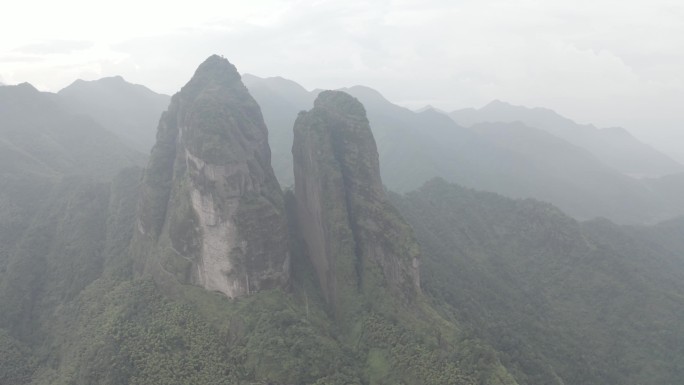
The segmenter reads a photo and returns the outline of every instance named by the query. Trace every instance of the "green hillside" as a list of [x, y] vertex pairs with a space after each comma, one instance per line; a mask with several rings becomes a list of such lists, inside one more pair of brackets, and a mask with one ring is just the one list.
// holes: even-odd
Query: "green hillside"
[[531, 200], [512, 200], [493, 194], [473, 191], [435, 179], [422, 188], [405, 196], [394, 195], [393, 201], [414, 229], [423, 251], [423, 286], [426, 292], [444, 301], [455, 318], [497, 349], [505, 366], [514, 373], [519, 383], [542, 384], [550, 383], [565, 384], [675, 384], [682, 378], [684, 327], [681, 321], [684, 314], [684, 251], [681, 240], [684, 233], [681, 220], [652, 227], [621, 227], [604, 220], [578, 223], [549, 204]]

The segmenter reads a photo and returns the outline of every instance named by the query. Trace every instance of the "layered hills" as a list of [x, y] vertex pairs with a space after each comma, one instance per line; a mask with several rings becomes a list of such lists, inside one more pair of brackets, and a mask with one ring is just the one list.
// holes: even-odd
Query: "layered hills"
[[[29, 84], [25, 83], [15, 86], [0, 86], [0, 269], [5, 269], [26, 231], [33, 232], [38, 230], [31, 230], [33, 222], [41, 223], [40, 215], [48, 216], [49, 207], [44, 206], [45, 202], [68, 198], [70, 192], [62, 197], [56, 197], [54, 192], [70, 184], [99, 186], [108, 183], [124, 168], [143, 165], [145, 161], [144, 155], [130, 148], [118, 137], [104, 128], [91, 117], [73, 112], [63, 106], [58, 95], [39, 91]], [[46, 223], [53, 223], [45, 218], [41, 219]], [[94, 194], [97, 188], [93, 188], [89, 194]], [[42, 228], [48, 233], [55, 230]], [[74, 201], [70, 205], [78, 206], [78, 202]]]
[[[436, 180], [403, 195], [388, 192], [383, 183], [402, 174], [386, 174], [384, 159], [391, 159], [410, 174], [412, 162], [403, 160], [400, 151], [432, 157], [417, 167], [457, 172], [486, 184], [472, 162], [477, 148], [513, 169], [545, 162], [543, 170], [584, 170], [574, 176], [615, 181], [616, 174], [588, 151], [550, 134], [521, 124], [487, 123], [466, 130], [435, 110], [418, 114], [390, 104], [367, 88], [309, 93], [282, 79], [257, 88], [223, 57], [213, 56], [201, 64], [191, 79], [173, 98], [157, 123], [157, 138], [144, 171], [125, 162], [108, 164], [112, 170], [95, 167], [108, 150], [74, 149], [73, 157], [94, 172], [32, 163], [16, 163], [13, 173], [1, 174], [0, 235], [0, 384], [330, 384], [334, 385], [429, 384], [578, 384], [597, 383], [652, 384], [675, 383], [682, 377], [684, 240], [683, 220], [677, 218], [652, 226], [621, 226], [604, 219], [580, 223], [547, 202], [516, 200]], [[275, 131], [289, 125], [288, 166], [270, 153]], [[113, 134], [95, 123], [86, 135], [95, 143], [112, 139]], [[292, 170], [291, 189], [282, 191], [276, 178], [278, 168]], [[680, 178], [676, 175], [655, 182], [661, 191], [678, 191]], [[0, 126], [19, 138], [23, 132], [19, 117]], [[483, 165], [484, 175], [510, 176], [513, 186], [523, 185], [513, 175]], [[32, 106], [39, 112], [49, 108], [71, 117], [58, 102]], [[5, 106], [21, 105], [21, 95], [9, 97]], [[305, 110], [292, 115], [282, 101]], [[528, 155], [530, 142], [546, 151]], [[259, 98], [279, 94], [260, 108]], [[117, 156], [131, 151], [122, 140]]]
[[619, 127], [599, 128], [592, 125], [582, 125], [562, 116], [551, 110], [543, 108], [530, 108], [512, 105], [501, 101], [496, 100], [479, 109], [472, 108], [454, 111], [448, 114], [458, 123], [468, 127], [478, 123], [487, 122], [491, 123], [502, 122], [506, 123], [519, 122], [531, 127], [546, 131], [575, 145], [588, 151], [608, 166], [626, 175], [637, 177], [659, 177], [684, 171], [684, 167], [672, 159], [637, 139], [624, 129]]
[[[407, 192], [417, 188], [432, 178], [437, 177], [472, 188], [499, 193], [512, 198], [534, 198], [553, 203], [579, 220], [603, 217], [622, 223], [654, 223], [684, 213], [673, 191], [668, 193], [669, 184], [634, 178], [616, 168], [595, 153], [604, 151], [593, 147], [588, 149], [556, 135], [556, 131], [572, 131], [571, 121], [559, 117], [548, 124], [553, 127], [561, 126], [553, 132], [518, 122], [485, 122], [467, 128], [458, 124], [444, 114], [432, 109], [415, 112], [391, 103], [375, 90], [360, 85], [342, 90], [359, 99], [364, 104], [377, 143], [383, 180], [389, 190]], [[260, 105], [266, 106], [263, 111], [271, 133], [276, 175], [286, 186], [292, 183], [291, 161], [287, 150], [291, 146], [292, 136], [290, 126], [300, 110], [308, 109], [318, 91], [308, 92], [296, 83], [279, 78], [262, 79], [251, 75], [245, 82]], [[677, 163], [632, 138], [630, 146], [642, 149], [635, 153], [651, 159], [643, 164], [662, 165], [654, 175], [678, 171]], [[612, 146], [630, 152], [617, 141]], [[602, 138], [607, 149], [610, 138]]]
[[273, 158], [273, 166], [275, 174], [282, 186], [294, 186], [294, 177], [292, 155], [293, 132], [292, 128], [299, 112], [312, 109], [315, 96], [300, 85], [293, 81], [281, 78], [271, 78], [267, 81], [253, 75], [245, 74], [242, 79], [250, 93], [260, 105], [264, 118], [268, 128]]
[[0, 86], [0, 129], [0, 146], [2, 146], [2, 169], [3, 174], [42, 175], [47, 176], [79, 174], [84, 175], [99, 176], [103, 179], [109, 179], [118, 172], [121, 168], [144, 164], [144, 155], [131, 149], [118, 137], [107, 130], [89, 116], [75, 113], [62, 105], [59, 97], [54, 94], [40, 92], [27, 82], [16, 86]]
[[62, 104], [75, 113], [90, 116], [109, 131], [116, 134], [133, 148], [148, 155], [155, 142], [155, 130], [162, 112], [167, 108], [170, 99], [168, 95], [159, 94], [141, 85], [128, 83], [121, 76], [115, 76], [92, 81], [77, 80], [57, 93]]

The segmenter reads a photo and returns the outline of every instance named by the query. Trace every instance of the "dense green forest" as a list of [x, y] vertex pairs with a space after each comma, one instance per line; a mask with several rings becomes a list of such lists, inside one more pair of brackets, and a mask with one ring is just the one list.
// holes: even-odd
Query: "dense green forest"
[[504, 364], [514, 372], [521, 383], [613, 383], [617, 384], [676, 383], [683, 375], [684, 352], [680, 348], [684, 342], [684, 328], [681, 320], [684, 315], [682, 239], [684, 232], [681, 220], [650, 227], [620, 227], [604, 219], [578, 223], [549, 204], [531, 200], [511, 200], [495, 194], [479, 192], [434, 179], [422, 188], [405, 196], [393, 195], [393, 201], [415, 230], [423, 251], [423, 289], [444, 303], [450, 314], [496, 348]]

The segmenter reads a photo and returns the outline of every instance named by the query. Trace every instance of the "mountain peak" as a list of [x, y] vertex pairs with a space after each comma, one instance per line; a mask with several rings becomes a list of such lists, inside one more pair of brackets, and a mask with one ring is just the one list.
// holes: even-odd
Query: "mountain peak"
[[210, 68], [217, 69], [231, 69], [235, 70], [235, 66], [230, 63], [226, 58], [220, 55], [214, 54], [209, 56], [206, 60], [199, 65], [196, 72], [200, 72], [205, 71]]
[[495, 107], [498, 106], [511, 106], [511, 104], [503, 101], [499, 99], [495, 99], [486, 105], [489, 106]]
[[364, 106], [354, 97], [345, 92], [341, 91], [326, 90], [320, 93], [314, 102], [314, 107], [344, 112], [351, 115], [365, 118], [366, 114]]
[[222, 56], [212, 55], [203, 62], [197, 69], [194, 75], [188, 85], [198, 82], [210, 80], [219, 80], [225, 82], [234, 82], [240, 80], [240, 76], [235, 66]]
[[227, 90], [231, 89], [239, 93], [247, 93], [246, 88], [242, 82], [241, 77], [235, 66], [222, 56], [212, 55], [203, 62], [196, 70], [193, 76], [190, 80], [181, 90], [179, 94], [187, 98], [193, 98], [198, 96], [202, 92], [218, 92], [218, 90]]
[[481, 110], [491, 110], [512, 109], [526, 109], [525, 107], [514, 105], [504, 101], [497, 99], [495, 99], [490, 102], [484, 106]]
[[285, 78], [281, 76], [263, 77], [252, 74], [246, 73], [242, 74], [242, 78], [243, 82], [266, 82], [285, 83], [300, 86], [300, 85], [292, 80]]
[[15, 85], [9, 85], [3, 86], [0, 90], [0, 111], [5, 111], [14, 113], [20, 110], [19, 106], [29, 107], [39, 115], [43, 115], [37, 111], [49, 111], [54, 112], [58, 109], [52, 94], [41, 92], [29, 83], [26, 82]]
[[115, 83], [113, 84], [129, 83], [120, 75], [113, 75], [115, 76], [105, 77], [95, 81], [105, 83]]
[[415, 109], [414, 112], [419, 113], [429, 112], [432, 113], [432, 112], [444, 115], [448, 115], [449, 114], [445, 111], [434, 106], [430, 104], [426, 104], [426, 105], [420, 108]]
[[143, 92], [159, 95], [142, 85], [130, 83], [120, 75], [115, 75], [92, 80], [77, 79], [57, 93], [61, 95], [76, 96], [87, 100], [93, 97], [90, 93], [96, 93], [115, 94], [121, 92], [127, 93], [132, 92]]
[[286, 285], [289, 275], [289, 248], [282, 193], [272, 170], [267, 130], [259, 107], [242, 83], [234, 66], [220, 56], [213, 56], [202, 63], [189, 83], [174, 96], [168, 110], [160, 120], [157, 137], [144, 178], [138, 213], [138, 230], [134, 240], [138, 273], [149, 274], [162, 284], [189, 283], [222, 293], [231, 298], [248, 295], [256, 291]]
[[295, 194], [300, 225], [309, 250], [309, 255], [316, 270], [325, 298], [341, 316], [348, 316], [349, 309], [358, 306], [359, 300], [355, 295], [366, 295], [387, 288], [392, 292], [391, 297], [409, 300], [419, 293], [418, 252], [405, 223], [387, 202], [380, 176], [378, 151], [363, 106], [357, 99], [341, 91], [324, 91], [319, 94], [312, 110], [300, 113], [294, 128], [295, 139], [293, 149], [295, 184]]
[[380, 92], [375, 89], [366, 86], [360, 85], [356, 85], [351, 87], [339, 90], [347, 92], [351, 95], [358, 98], [366, 103], [372, 102], [373, 103], [390, 103]]
[[[289, 79], [279, 76], [263, 78], [252, 74], [242, 74], [242, 81], [254, 97], [259, 99], [259, 95], [270, 94], [274, 94], [287, 99], [287, 101], [296, 105], [304, 104], [309, 108], [314, 96], [301, 85]], [[292, 127], [290, 123], [288, 129], [290, 131]], [[264, 108], [264, 104], [260, 102], [261, 107]]]
[[31, 84], [27, 82], [23, 82], [14, 86], [16, 89], [21, 90], [25, 92], [36, 93], [41, 92], [37, 89]]

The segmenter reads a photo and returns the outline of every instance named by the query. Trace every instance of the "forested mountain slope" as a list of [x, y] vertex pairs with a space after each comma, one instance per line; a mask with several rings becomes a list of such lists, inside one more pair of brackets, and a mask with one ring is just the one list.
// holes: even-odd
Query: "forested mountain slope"
[[425, 291], [447, 303], [450, 314], [498, 349], [504, 363], [520, 383], [543, 384], [585, 384], [589, 383], [634, 384], [675, 384], [683, 375], [681, 346], [684, 342], [684, 252], [682, 220], [676, 220], [653, 227], [620, 227], [606, 220], [576, 222], [549, 204], [531, 200], [511, 200], [495, 194], [479, 192], [450, 184], [442, 180], [433, 180], [418, 190], [404, 196], [394, 195], [392, 200], [414, 229], [423, 251], [422, 270]]

